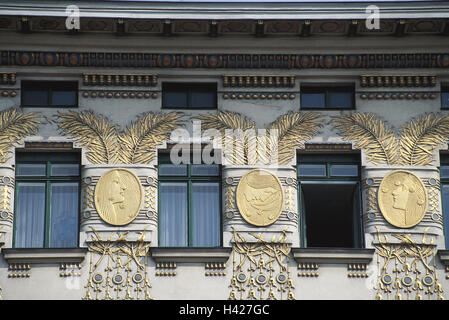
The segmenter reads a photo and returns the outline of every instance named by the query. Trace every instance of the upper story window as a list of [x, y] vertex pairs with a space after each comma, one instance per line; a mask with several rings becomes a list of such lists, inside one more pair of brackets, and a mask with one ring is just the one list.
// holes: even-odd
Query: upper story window
[[221, 170], [219, 165], [213, 164], [173, 164], [170, 160], [169, 154], [160, 153], [159, 158], [158, 170], [159, 176], [159, 246], [198, 247], [211, 247], [220, 246], [221, 242]]
[[305, 84], [301, 86], [301, 109], [355, 109], [354, 89], [353, 85], [340, 86], [322, 85], [311, 85]]
[[47, 153], [25, 152], [16, 154], [15, 216], [14, 223], [15, 234], [14, 241], [14, 246], [20, 248], [45, 248], [78, 247], [79, 190], [80, 184], [80, 154], [71, 152], [59, 153]]
[[300, 154], [298, 158], [297, 172], [298, 176], [299, 208], [301, 243], [302, 247], [346, 247], [353, 248], [362, 246], [360, 195], [360, 154]]
[[162, 83], [162, 107], [169, 109], [212, 109], [217, 108], [217, 87], [216, 83]]
[[78, 107], [78, 81], [27, 81], [23, 80], [21, 83], [21, 103], [22, 107]]
[[441, 108], [444, 109], [449, 109], [449, 84], [442, 84], [441, 89]]

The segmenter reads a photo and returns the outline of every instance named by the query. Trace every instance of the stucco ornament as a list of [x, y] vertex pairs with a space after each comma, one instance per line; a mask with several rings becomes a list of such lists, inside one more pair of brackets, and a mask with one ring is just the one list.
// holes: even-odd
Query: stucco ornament
[[423, 218], [426, 211], [427, 197], [426, 190], [422, 181], [416, 175], [411, 172], [403, 170], [394, 170], [386, 175], [383, 179], [379, 187], [378, 200], [380, 210], [387, 221], [394, 226], [401, 228], [410, 228], [418, 224]]
[[267, 226], [275, 222], [279, 217], [281, 213], [283, 204], [283, 195], [281, 183], [277, 177], [269, 171], [261, 169], [254, 169], [245, 174], [240, 181], [237, 187], [236, 198], [237, 206], [243, 218], [250, 224], [258, 226]]
[[134, 220], [138, 214], [142, 204], [142, 200], [143, 196], [142, 187], [138, 178], [134, 173], [129, 170], [121, 168], [115, 168], [104, 173], [99, 180], [95, 190], [95, 205], [98, 213], [104, 221], [112, 225], [120, 226], [128, 224]]

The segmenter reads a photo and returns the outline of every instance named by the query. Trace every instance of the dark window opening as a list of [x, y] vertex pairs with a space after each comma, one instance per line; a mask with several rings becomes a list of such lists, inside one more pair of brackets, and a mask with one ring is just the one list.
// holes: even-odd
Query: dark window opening
[[303, 85], [301, 88], [301, 109], [355, 109], [354, 86], [315, 86]]
[[78, 82], [74, 81], [21, 81], [21, 103], [23, 107], [78, 107]]
[[181, 109], [187, 108], [196, 109], [211, 109], [217, 107], [217, 87], [216, 83], [203, 83], [199, 84], [181, 83], [162, 83], [162, 108]]
[[360, 176], [360, 154], [303, 154], [298, 156], [298, 181], [301, 246], [306, 247], [340, 247], [353, 248], [362, 247], [363, 242], [361, 221]]

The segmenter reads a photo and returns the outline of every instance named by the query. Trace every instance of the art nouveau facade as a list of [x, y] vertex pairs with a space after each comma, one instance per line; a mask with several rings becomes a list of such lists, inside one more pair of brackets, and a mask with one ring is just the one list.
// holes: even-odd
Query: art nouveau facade
[[275, 4], [74, 2], [80, 12], [79, 29], [67, 29], [66, 5], [55, 1], [0, 1], [0, 93], [1, 119], [0, 142], [0, 296], [4, 299], [393, 299], [448, 299], [449, 293], [447, 239], [449, 144], [449, 5], [445, 3], [380, 3], [379, 29], [367, 28], [366, 4], [284, 3]]

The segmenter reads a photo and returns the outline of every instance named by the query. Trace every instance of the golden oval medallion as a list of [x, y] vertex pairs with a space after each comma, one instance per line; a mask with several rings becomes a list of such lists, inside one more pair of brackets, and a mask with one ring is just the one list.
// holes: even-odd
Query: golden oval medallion
[[380, 210], [386, 220], [394, 226], [401, 228], [410, 228], [418, 224], [423, 218], [426, 212], [427, 202], [427, 196], [425, 187], [421, 179], [411, 172], [404, 170], [394, 170], [386, 175], [380, 184], [378, 192], [378, 202]]
[[250, 224], [258, 226], [266, 226], [272, 224], [278, 219], [282, 211], [283, 201], [283, 195], [282, 186], [277, 176], [266, 170], [260, 169], [253, 169], [242, 177], [237, 187], [236, 198], [237, 206], [243, 218]]
[[122, 168], [116, 168], [108, 171], [101, 176], [95, 188], [95, 205], [98, 213], [104, 221], [112, 225], [120, 226], [128, 224], [134, 220], [138, 214], [141, 207], [143, 195], [141, 185], [139, 179], [132, 171]]

